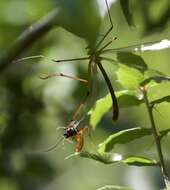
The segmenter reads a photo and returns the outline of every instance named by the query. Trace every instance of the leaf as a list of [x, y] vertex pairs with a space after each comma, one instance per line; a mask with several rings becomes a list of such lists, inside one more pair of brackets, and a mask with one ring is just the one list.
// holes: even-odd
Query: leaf
[[145, 157], [131, 156], [133, 157], [129, 157], [121, 161], [124, 163], [129, 165], [138, 166], [151, 166], [158, 165], [158, 164], [155, 160], [146, 158]]
[[[100, 121], [104, 114], [108, 112], [111, 109], [112, 105], [112, 100], [110, 94], [109, 94], [105, 96], [105, 97], [98, 100], [97, 101], [95, 107], [90, 111], [91, 115], [90, 119], [90, 123], [93, 128], [94, 130], [96, 126]], [[124, 91], [119, 91], [115, 93], [117, 98], [119, 107], [127, 107], [131, 106], [138, 105], [141, 103], [142, 103], [140, 94], [135, 90], [122, 90]]]
[[133, 26], [134, 25], [133, 20], [132, 14], [130, 10], [129, 3], [130, 3], [129, 0], [120, 0], [120, 4], [124, 15], [128, 24], [128, 25]]
[[135, 106], [140, 105], [142, 102], [143, 104], [143, 95], [142, 93], [138, 93], [135, 91], [128, 91], [129, 93], [122, 95], [118, 97], [118, 101], [119, 107], [123, 108]]
[[[142, 11], [144, 15], [143, 17], [145, 20], [145, 28], [144, 35], [153, 34], [154, 32], [158, 32], [160, 33], [166, 28], [168, 21], [169, 23], [170, 15], [170, 11], [169, 0], [164, 0], [166, 1], [157, 1], [155, 5], [157, 6], [153, 6], [152, 0], [147, 3], [143, 3], [144, 6], [142, 6], [143, 10]], [[155, 17], [151, 16], [151, 15], [155, 15], [153, 16]], [[148, 8], [149, 7], [151, 8]], [[154, 14], [153, 13], [154, 11]]]
[[121, 52], [117, 53], [117, 58], [119, 62], [128, 66], [136, 69], [142, 72], [146, 71], [148, 68], [148, 67], [142, 57], [131, 52]]
[[124, 186], [110, 185], [106, 185], [102, 187], [97, 189], [98, 190], [105, 190], [109, 189], [114, 190], [132, 190], [132, 189]]
[[158, 164], [155, 160], [142, 157], [138, 156], [129, 156], [125, 158], [123, 158], [123, 156], [119, 154], [113, 153], [96, 153], [96, 154], [85, 151], [79, 154], [80, 156], [81, 157], [90, 159], [106, 164], [125, 163], [124, 164], [136, 166], [151, 166], [158, 165]]
[[160, 104], [166, 102], [166, 103], [170, 103], [170, 95], [163, 97], [150, 102], [151, 105], [153, 106], [157, 104]]
[[117, 144], [125, 144], [137, 139], [141, 138], [145, 136], [153, 134], [152, 133], [152, 129], [148, 128], [144, 128], [136, 127], [138, 128], [134, 128], [123, 130], [119, 132], [113, 134], [108, 137], [103, 143], [99, 144], [99, 149], [97, 150], [101, 153], [106, 152], [108, 152], [115, 148], [113, 147]]
[[102, 98], [98, 100], [97, 101], [95, 107], [91, 109], [93, 110], [90, 111], [91, 114], [90, 119], [90, 124], [94, 130], [97, 124], [98, 124], [105, 113], [109, 111], [109, 110], [112, 106], [112, 100], [110, 94], [108, 94], [108, 95], [103, 98]]
[[[57, 24], [72, 33], [80, 37], [84, 38], [91, 44], [95, 43], [96, 39], [97, 38], [101, 22], [101, 18], [98, 5], [96, 1], [94, 0], [87, 1], [73, 0], [58, 0], [55, 2], [57, 2], [60, 12], [56, 21]], [[81, 22], [82, 23], [84, 24], [82, 26]]]
[[139, 71], [137, 69], [131, 68], [125, 65], [121, 64], [120, 65], [118, 72], [118, 79], [120, 83], [124, 88], [133, 90], [138, 88], [140, 84], [144, 79], [144, 75]]
[[112, 164], [118, 162], [122, 160], [122, 156], [120, 154], [112, 153], [98, 153], [96, 154], [85, 151], [84, 151], [80, 153], [80, 156], [85, 158], [89, 158], [102, 163], [107, 164]]
[[147, 64], [145, 62], [142, 57], [131, 52], [120, 52], [118, 53], [117, 54], [117, 58], [119, 62], [128, 66], [136, 69], [142, 72], [146, 71], [148, 68]]
[[146, 85], [152, 81], [153, 81], [157, 83], [166, 82], [170, 82], [170, 77], [162, 76], [152, 76], [154, 77], [150, 77], [146, 79], [140, 83], [141, 86], [145, 86]]

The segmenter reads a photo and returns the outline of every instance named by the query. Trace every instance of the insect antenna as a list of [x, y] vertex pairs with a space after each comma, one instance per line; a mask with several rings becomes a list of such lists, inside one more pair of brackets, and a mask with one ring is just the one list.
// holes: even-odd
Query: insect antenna
[[63, 136], [59, 138], [55, 144], [43, 151], [44, 152], [48, 152], [54, 150], [60, 143], [61, 142], [65, 140], [65, 137]]

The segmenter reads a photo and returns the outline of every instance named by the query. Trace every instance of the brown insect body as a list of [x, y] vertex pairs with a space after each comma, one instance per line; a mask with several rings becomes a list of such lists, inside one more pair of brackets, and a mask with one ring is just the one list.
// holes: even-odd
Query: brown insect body
[[65, 131], [63, 135], [66, 138], [75, 137], [76, 143], [76, 148], [75, 148], [76, 150], [74, 151], [79, 152], [82, 150], [84, 142], [83, 140], [83, 136], [84, 128], [80, 128], [80, 123], [82, 120], [79, 121], [79, 122], [72, 120], [71, 121], [67, 126]]
[[83, 135], [84, 129], [81, 129], [81, 130], [77, 132], [76, 137], [76, 150], [75, 148], [76, 152], [81, 152], [82, 148], [83, 148], [84, 142]]

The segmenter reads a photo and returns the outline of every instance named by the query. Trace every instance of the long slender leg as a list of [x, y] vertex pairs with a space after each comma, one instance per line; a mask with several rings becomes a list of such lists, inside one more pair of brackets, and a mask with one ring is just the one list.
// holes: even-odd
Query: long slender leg
[[13, 61], [13, 63], [18, 63], [29, 60], [33, 59], [44, 58], [50, 61], [59, 63], [62, 62], [67, 62], [78, 61], [87, 60], [90, 58], [88, 57], [82, 57], [78, 58], [64, 59], [58, 60], [42, 55], [37, 55], [33, 56], [30, 56], [21, 58]]
[[115, 93], [109, 78], [101, 63], [100, 64], [100, 60], [97, 60], [97, 64], [99, 68], [103, 75], [103, 77], [104, 77], [110, 92], [112, 99], [113, 113], [113, 117], [112, 117], [115, 122], [118, 118], [119, 116], [119, 108], [116, 96], [115, 97]]
[[96, 51], [97, 49], [108, 35], [112, 30], [113, 28], [113, 23], [111, 18], [111, 14], [109, 8], [107, 0], [105, 0], [105, 1], [107, 8], [109, 19], [111, 25], [109, 29], [107, 31], [102, 38], [97, 44], [95, 48]]
[[65, 139], [62, 135], [56, 142], [55, 144], [50, 147], [49, 147], [45, 150], [42, 151], [44, 152], [48, 152], [53, 150]]
[[52, 74], [44, 76], [40, 76], [40, 80], [41, 79], [45, 80], [53, 77], [58, 77], [59, 76], [71, 79], [79, 81], [84, 83], [88, 83], [88, 81], [84, 79], [77, 77], [68, 75], [61, 73], [55, 73], [53, 74]]

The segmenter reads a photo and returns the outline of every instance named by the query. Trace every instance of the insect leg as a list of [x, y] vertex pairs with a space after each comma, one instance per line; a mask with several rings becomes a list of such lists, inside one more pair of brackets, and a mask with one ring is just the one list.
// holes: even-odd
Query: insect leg
[[52, 74], [44, 76], [40, 76], [40, 79], [44, 80], [54, 77], [58, 77], [59, 76], [67, 78], [74, 80], [76, 80], [84, 83], [88, 83], [89, 82], [85, 79], [80, 78], [75, 76], [72, 76], [61, 73], [56, 73]]
[[113, 23], [111, 18], [111, 14], [109, 8], [109, 6], [107, 0], [105, 0], [106, 5], [108, 13], [110, 23], [110, 27], [107, 31], [103, 36], [102, 38], [97, 44], [95, 48], [95, 50], [99, 47], [104, 40], [112, 30], [113, 28]]
[[112, 119], [115, 121], [118, 119], [119, 115], [119, 108], [116, 96], [115, 97], [115, 93], [110, 80], [100, 61], [101, 60], [97, 60], [97, 64], [106, 82], [110, 92], [112, 100], [113, 111], [113, 115]]
[[18, 63], [29, 60], [41, 58], [47, 59], [47, 60], [58, 63], [63, 62], [71, 62], [78, 61], [87, 60], [90, 58], [88, 57], [82, 57], [78, 58], [64, 59], [59, 60], [55, 59], [42, 55], [33, 55], [35, 56], [30, 56], [21, 58], [16, 60], [13, 60], [13, 63]]

